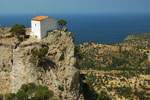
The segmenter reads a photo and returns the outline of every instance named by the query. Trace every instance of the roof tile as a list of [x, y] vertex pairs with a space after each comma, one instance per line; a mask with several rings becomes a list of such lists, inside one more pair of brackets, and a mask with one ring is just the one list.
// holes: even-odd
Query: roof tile
[[40, 21], [45, 19], [49, 17], [47, 16], [38, 16], [31, 19], [33, 20]]

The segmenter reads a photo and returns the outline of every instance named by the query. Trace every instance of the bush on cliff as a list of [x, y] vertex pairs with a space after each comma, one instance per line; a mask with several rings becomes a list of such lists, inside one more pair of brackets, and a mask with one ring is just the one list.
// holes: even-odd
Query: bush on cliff
[[58, 28], [62, 29], [67, 23], [67, 21], [63, 19], [62, 19], [58, 21], [58, 23], [60, 27]]
[[[53, 93], [52, 91], [48, 89], [48, 87], [40, 85], [37, 85], [33, 83], [28, 83], [30, 84], [23, 84], [16, 94], [10, 93], [9, 93], [5, 95], [5, 100], [48, 100], [52, 98], [53, 97]], [[0, 100], [4, 100], [2, 99], [0, 99]]]
[[8, 93], [6, 94], [5, 95], [5, 100], [15, 100], [15, 98], [16, 94], [12, 93]]
[[36, 92], [35, 93], [35, 97], [33, 97], [33, 100], [47, 100], [51, 97], [53, 96], [53, 92], [47, 89], [49, 88], [45, 86], [40, 86], [42, 85], [38, 86]]
[[3, 100], [3, 94], [0, 94], [0, 100]]
[[15, 98], [18, 100], [28, 100], [28, 96], [25, 91], [18, 91]]
[[26, 32], [25, 27], [24, 25], [15, 24], [15, 26], [14, 24], [10, 31], [11, 32], [13, 33], [11, 34], [15, 36], [19, 39], [21, 39], [21, 35], [24, 36]]
[[52, 98], [49, 100], [59, 100], [56, 98]]
[[32, 58], [31, 57], [31, 62], [35, 64], [36, 66], [39, 65], [39, 64], [43, 59], [46, 55], [48, 51], [48, 48], [38, 48], [40, 49], [34, 48], [35, 49], [31, 50]]
[[111, 99], [106, 90], [102, 89], [101, 89], [98, 95], [98, 96], [97, 100], [111, 100]]

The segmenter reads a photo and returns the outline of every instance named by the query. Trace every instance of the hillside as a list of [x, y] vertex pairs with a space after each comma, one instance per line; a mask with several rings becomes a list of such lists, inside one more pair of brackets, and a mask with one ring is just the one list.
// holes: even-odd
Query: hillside
[[[126, 38], [122, 42], [111, 45], [106, 44], [94, 43], [86, 43], [74, 45], [72, 36], [70, 32], [67, 32], [56, 30], [49, 32], [47, 37], [41, 40], [39, 40], [34, 37], [27, 37], [22, 41], [20, 41], [9, 33], [10, 28], [6, 28], [2, 29], [0, 27], [0, 77], [0, 93], [4, 93], [3, 94], [11, 92], [15, 93], [18, 91], [22, 84], [33, 83], [39, 84], [47, 87], [54, 92], [54, 97], [65, 100], [96, 100], [100, 91], [103, 89], [106, 91], [112, 100], [150, 100], [150, 47], [149, 42], [150, 34], [134, 34]], [[30, 30], [28, 27], [27, 34], [29, 34]]]
[[[93, 69], [97, 69], [103, 67], [128, 67], [128, 66], [132, 67], [136, 67], [138, 66], [144, 68], [148, 66], [150, 64], [149, 61], [150, 45], [149, 46], [150, 40], [149, 42], [148, 36], [150, 37], [149, 33], [146, 37], [148, 38], [145, 38], [144, 36], [147, 34], [143, 34], [140, 36], [139, 34], [135, 34], [128, 37], [123, 41], [122, 42], [111, 45], [106, 44], [92, 43], [85, 43], [76, 45], [76, 48], [78, 52], [79, 52], [83, 59], [80, 59], [80, 61], [78, 63], [79, 66], [82, 66], [81, 69], [85, 69], [84, 68], [88, 69], [88, 65], [90, 69], [92, 64], [93, 68]], [[136, 39], [140, 37], [142, 38], [140, 39]], [[132, 40], [131, 38], [132, 36]], [[142, 37], [143, 36], [143, 39]]]
[[98, 92], [101, 88], [105, 88], [114, 100], [129, 100], [127, 99], [133, 100], [131, 99], [138, 100], [149, 100], [150, 98], [150, 68], [150, 34], [134, 34], [125, 38], [122, 42], [111, 45], [106, 44], [94, 43], [89, 43], [77, 44], [76, 46], [77, 56], [78, 54], [77, 61], [77, 65], [83, 75], [85, 75], [85, 79], [84, 82], [88, 84], [93, 89], [98, 93]]

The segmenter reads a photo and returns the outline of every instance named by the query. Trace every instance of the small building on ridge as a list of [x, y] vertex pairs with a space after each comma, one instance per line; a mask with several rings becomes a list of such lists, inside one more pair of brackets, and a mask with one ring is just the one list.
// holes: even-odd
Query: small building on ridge
[[30, 35], [34, 35], [35, 36], [39, 39], [41, 39], [47, 36], [48, 32], [53, 30], [57, 29], [57, 23], [56, 19], [48, 16], [38, 16], [31, 19], [31, 31]]

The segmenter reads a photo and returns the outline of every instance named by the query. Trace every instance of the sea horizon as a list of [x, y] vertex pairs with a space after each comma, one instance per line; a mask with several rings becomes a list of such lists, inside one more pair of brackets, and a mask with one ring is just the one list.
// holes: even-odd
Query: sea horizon
[[110, 14], [104, 13], [106, 14], [1, 14], [0, 17], [0, 27], [4, 27], [3, 26], [7, 27], [11, 27], [15, 24], [22, 24], [26, 26], [24, 27], [31, 27], [31, 22], [30, 24], [31, 18], [32, 18], [39, 15], [42, 16], [51, 16], [57, 19], [57, 22], [59, 19], [63, 19], [67, 20], [67, 26], [64, 26], [68, 28], [69, 28], [70, 32], [74, 33], [75, 35], [75, 42], [76, 44], [80, 43], [89, 42], [101, 43], [112, 44], [119, 42], [121, 42], [126, 37], [129, 35], [136, 33], [150, 33], [150, 14]]

